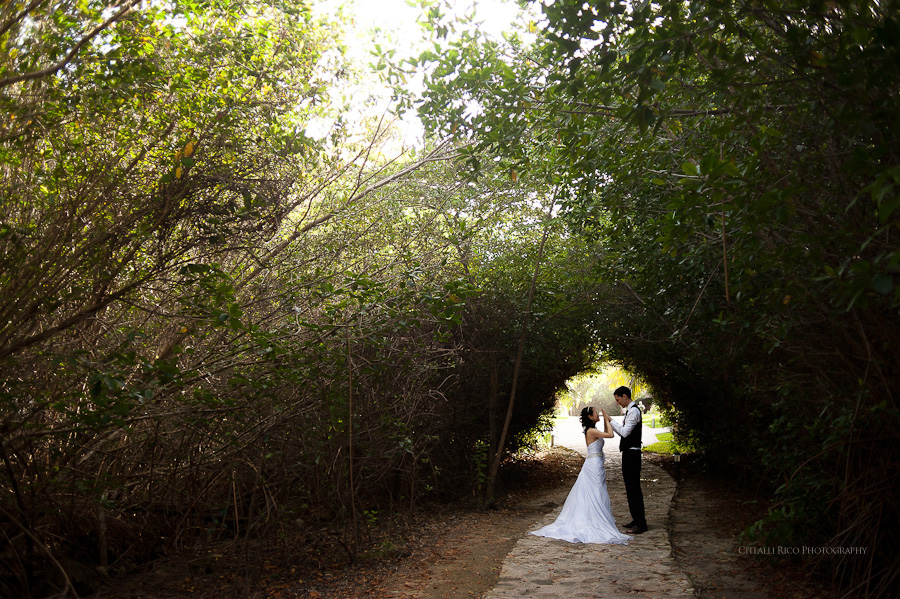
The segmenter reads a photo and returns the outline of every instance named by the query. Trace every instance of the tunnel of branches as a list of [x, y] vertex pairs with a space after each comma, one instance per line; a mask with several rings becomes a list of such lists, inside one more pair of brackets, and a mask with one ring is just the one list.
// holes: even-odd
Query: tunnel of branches
[[[900, 384], [900, 194], [900, 26], [896, 1], [783, 2], [529, 3], [537, 16], [501, 41], [484, 38], [473, 21], [427, 11], [420, 22], [432, 48], [409, 59], [375, 47], [380, 84], [393, 92], [397, 116], [414, 108], [426, 131], [420, 144], [405, 147], [394, 116], [342, 105], [365, 76], [338, 40], [346, 22], [314, 12], [305, 2], [86, 2], [37, 0], [0, 6], [0, 534], [0, 595], [33, 597], [90, 592], [104, 581], [176, 551], [205, 550], [216, 543], [304, 538], [310, 546], [337, 544], [351, 562], [372, 526], [411, 520], [422, 504], [465, 501], [484, 509], [503, 491], [503, 465], [539, 447], [567, 380], [610, 362], [641, 378], [682, 442], [711, 470], [728, 471], [772, 496], [770, 510], [753, 528], [756, 544], [867, 549], [864, 558], [823, 551], [807, 563], [845, 596], [895, 597], [899, 582]], [[424, 90], [410, 91], [414, 73], [422, 73]]]

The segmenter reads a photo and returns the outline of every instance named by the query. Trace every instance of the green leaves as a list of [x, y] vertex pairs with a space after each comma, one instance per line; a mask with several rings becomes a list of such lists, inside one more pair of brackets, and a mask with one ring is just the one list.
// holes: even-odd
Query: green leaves
[[696, 163], [696, 161], [690, 161], [682, 163], [681, 168], [684, 173], [689, 176], [699, 176], [701, 173], [700, 165]]
[[[612, 314], [595, 332], [623, 362], [650, 377], [658, 394], [670, 393], [711, 455], [727, 455], [722, 428], [707, 418], [715, 403], [690, 381], [703, 379], [733, 401], [735, 414], [772, 388], [791, 389], [796, 405], [833, 405], [850, 414], [846, 398], [836, 390], [874, 370], [893, 373], [894, 353], [872, 342], [896, 334], [900, 302], [900, 254], [896, 244], [900, 193], [896, 90], [900, 84], [900, 48], [894, 3], [847, 2], [837, 11], [800, 2], [767, 2], [744, 5], [727, 2], [585, 3], [562, 0], [541, 5], [547, 24], [532, 47], [512, 46], [490, 52], [473, 41], [453, 47], [461, 55], [481, 56], [477, 68], [434, 52], [440, 79], [420, 103], [420, 114], [430, 128], [466, 137], [519, 174], [558, 184], [557, 195], [571, 229], [595, 243], [599, 271], [607, 282], [625, 282], [622, 295], [603, 308]], [[791, 486], [780, 491], [796, 509], [818, 518], [824, 508]], [[889, 375], [880, 381], [865, 376], [865, 396], [893, 396], [898, 382]], [[484, 79], [484, 72], [515, 72], [520, 86], [514, 90]], [[800, 449], [780, 457], [779, 468], [801, 467], [813, 459]], [[480, 109], [463, 117], [442, 109], [461, 98]], [[856, 353], [838, 338], [861, 343]], [[825, 488], [828, 473], [813, 476]], [[843, 356], [840, 367], [824, 355]], [[751, 457], [752, 442], [740, 449]]]
[[890, 221], [900, 206], [900, 165], [886, 170], [879, 175], [873, 183], [866, 188], [866, 190], [878, 208], [878, 216], [882, 225]]
[[[854, 401], [889, 401], [869, 424], [874, 438], [888, 438], [895, 427], [895, 340], [900, 292], [896, 241], [900, 186], [896, 94], [900, 79], [896, 25], [885, 4], [843, 3], [840, 10], [813, 10], [802, 3], [661, 2], [541, 3], [547, 20], [530, 46], [513, 34], [498, 42], [431, 10], [434, 45], [409, 64], [383, 50], [384, 71], [399, 89], [425, 68], [425, 96], [401, 89], [432, 131], [466, 141], [457, 151], [430, 154], [414, 169], [383, 162], [377, 146], [348, 146], [340, 126], [326, 142], [305, 132], [329, 113], [328, 87], [339, 75], [332, 30], [293, 4], [219, 1], [141, 5], [82, 48], [64, 70], [0, 87], [2, 357], [10, 373], [0, 388], [9, 455], [37, 456], [33, 463], [80, 464], [66, 474], [94, 492], [108, 480], [90, 475], [121, 449], [127, 464], [153, 464], [144, 484], [121, 485], [121, 496], [146, 507], [164, 475], [176, 511], [265, 490], [277, 505], [320, 505], [325, 518], [346, 501], [348, 471], [361, 478], [359, 498], [419, 485], [427, 461], [455, 452], [431, 451], [437, 435], [477, 465], [484, 461], [487, 420], [507, 381], [542, 231], [550, 227], [530, 320], [515, 432], [530, 429], [562, 381], [585, 368], [602, 352], [644, 376], [708, 455], [763, 465], [781, 477], [821, 459], [808, 448], [841, 436], [827, 427], [810, 436], [801, 418], [853, 430]], [[56, 61], [104, 18], [105, 3], [38, 3], [26, 19], [0, 10], [0, 80]], [[802, 480], [814, 489], [844, 488], [843, 459]], [[790, 410], [775, 423], [793, 442], [774, 436], [762, 398], [791, 396]], [[779, 491], [787, 503], [815, 520], [824, 509], [791, 484]], [[345, 461], [351, 430], [363, 437], [356, 466]], [[34, 487], [33, 497], [50, 497], [38, 514], [56, 514], [54, 489]], [[883, 506], [846, 502], [854, 513], [881, 513]], [[296, 500], [296, 477], [320, 484]], [[782, 448], [762, 463], [755, 448]], [[12, 460], [12, 469], [24, 482], [30, 471]], [[816, 416], [825, 405], [838, 414], [833, 420]], [[434, 413], [452, 413], [453, 421], [434, 423]], [[847, 400], [848, 379], [860, 399]]]

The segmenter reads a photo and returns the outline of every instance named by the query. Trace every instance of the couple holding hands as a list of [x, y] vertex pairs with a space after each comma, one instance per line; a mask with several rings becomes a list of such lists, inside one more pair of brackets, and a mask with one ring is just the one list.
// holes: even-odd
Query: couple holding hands
[[[622, 470], [632, 521], [624, 526], [627, 534], [641, 534], [647, 530], [642, 492], [640, 485], [641, 455], [641, 410], [631, 398], [630, 388], [622, 386], [614, 391], [616, 403], [627, 410], [622, 425], [612, 421], [605, 411], [587, 407], [582, 410], [581, 419], [587, 446], [587, 457], [558, 517], [555, 522], [530, 533], [536, 535], [578, 543], [626, 544], [632, 537], [622, 534], [618, 529], [613, 518], [606, 480], [603, 449], [604, 440], [614, 437], [613, 431], [621, 436]], [[599, 421], [603, 419], [603, 430], [596, 428]]]

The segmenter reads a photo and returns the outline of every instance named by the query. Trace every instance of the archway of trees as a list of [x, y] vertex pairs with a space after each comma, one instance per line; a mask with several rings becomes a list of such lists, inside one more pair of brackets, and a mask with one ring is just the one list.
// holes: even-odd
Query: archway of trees
[[[336, 90], [355, 70], [342, 56], [335, 23], [317, 18], [304, 3], [218, 0], [159, 3], [36, 0], [0, 6], [0, 436], [2, 444], [0, 595], [37, 597], [93, 589], [102, 579], [177, 547], [298, 530], [315, 542], [336, 530], [351, 557], [372, 511], [400, 515], [423, 499], [468, 494], [490, 501], [492, 461], [528, 445], [548, 425], [556, 391], [602, 356], [641, 376], [713, 465], [736, 467], [772, 487], [778, 501], [756, 532], [770, 544], [868, 548], [865, 558], [821, 552], [819, 565], [847, 595], [891, 596], [898, 583], [897, 531], [898, 243], [900, 27], [896, 2], [611, 2], [599, 7], [558, 0], [506, 41], [487, 40], [463, 20], [450, 22], [436, 3], [424, 3], [434, 49], [402, 64], [382, 55], [381, 68], [432, 133], [425, 148], [398, 153], [389, 118], [352, 121]], [[412, 95], [405, 83], [421, 68], [425, 95]], [[335, 123], [326, 136], [311, 134], [322, 121]]]
[[481, 165], [475, 152], [492, 152], [508, 170], [558, 184], [563, 217], [573, 230], [594, 244], [600, 280], [618, 290], [594, 338], [612, 358], [646, 378], [660, 401], [677, 407], [678, 430], [691, 435], [711, 460], [753, 471], [771, 484], [778, 502], [757, 531], [771, 544], [867, 548], [867, 558], [828, 556], [818, 563], [847, 595], [890, 596], [898, 585], [894, 530], [897, 523], [898, 317], [900, 307], [897, 180], [898, 166], [898, 3], [874, 1], [802, 2], [561, 2], [539, 3], [540, 17], [503, 41], [487, 40], [467, 24], [449, 25], [437, 9], [430, 14], [437, 47], [411, 63], [394, 65], [398, 77], [412, 67], [428, 73], [425, 97], [409, 99], [433, 130], [473, 140], [471, 168]]

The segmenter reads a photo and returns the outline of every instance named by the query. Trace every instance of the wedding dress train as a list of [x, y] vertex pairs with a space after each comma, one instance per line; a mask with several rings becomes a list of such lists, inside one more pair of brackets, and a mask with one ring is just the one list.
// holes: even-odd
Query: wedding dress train
[[610, 500], [607, 488], [603, 449], [604, 439], [599, 438], [587, 446], [587, 457], [558, 517], [553, 523], [529, 533], [576, 543], [626, 544], [632, 537], [619, 533], [612, 515]]

